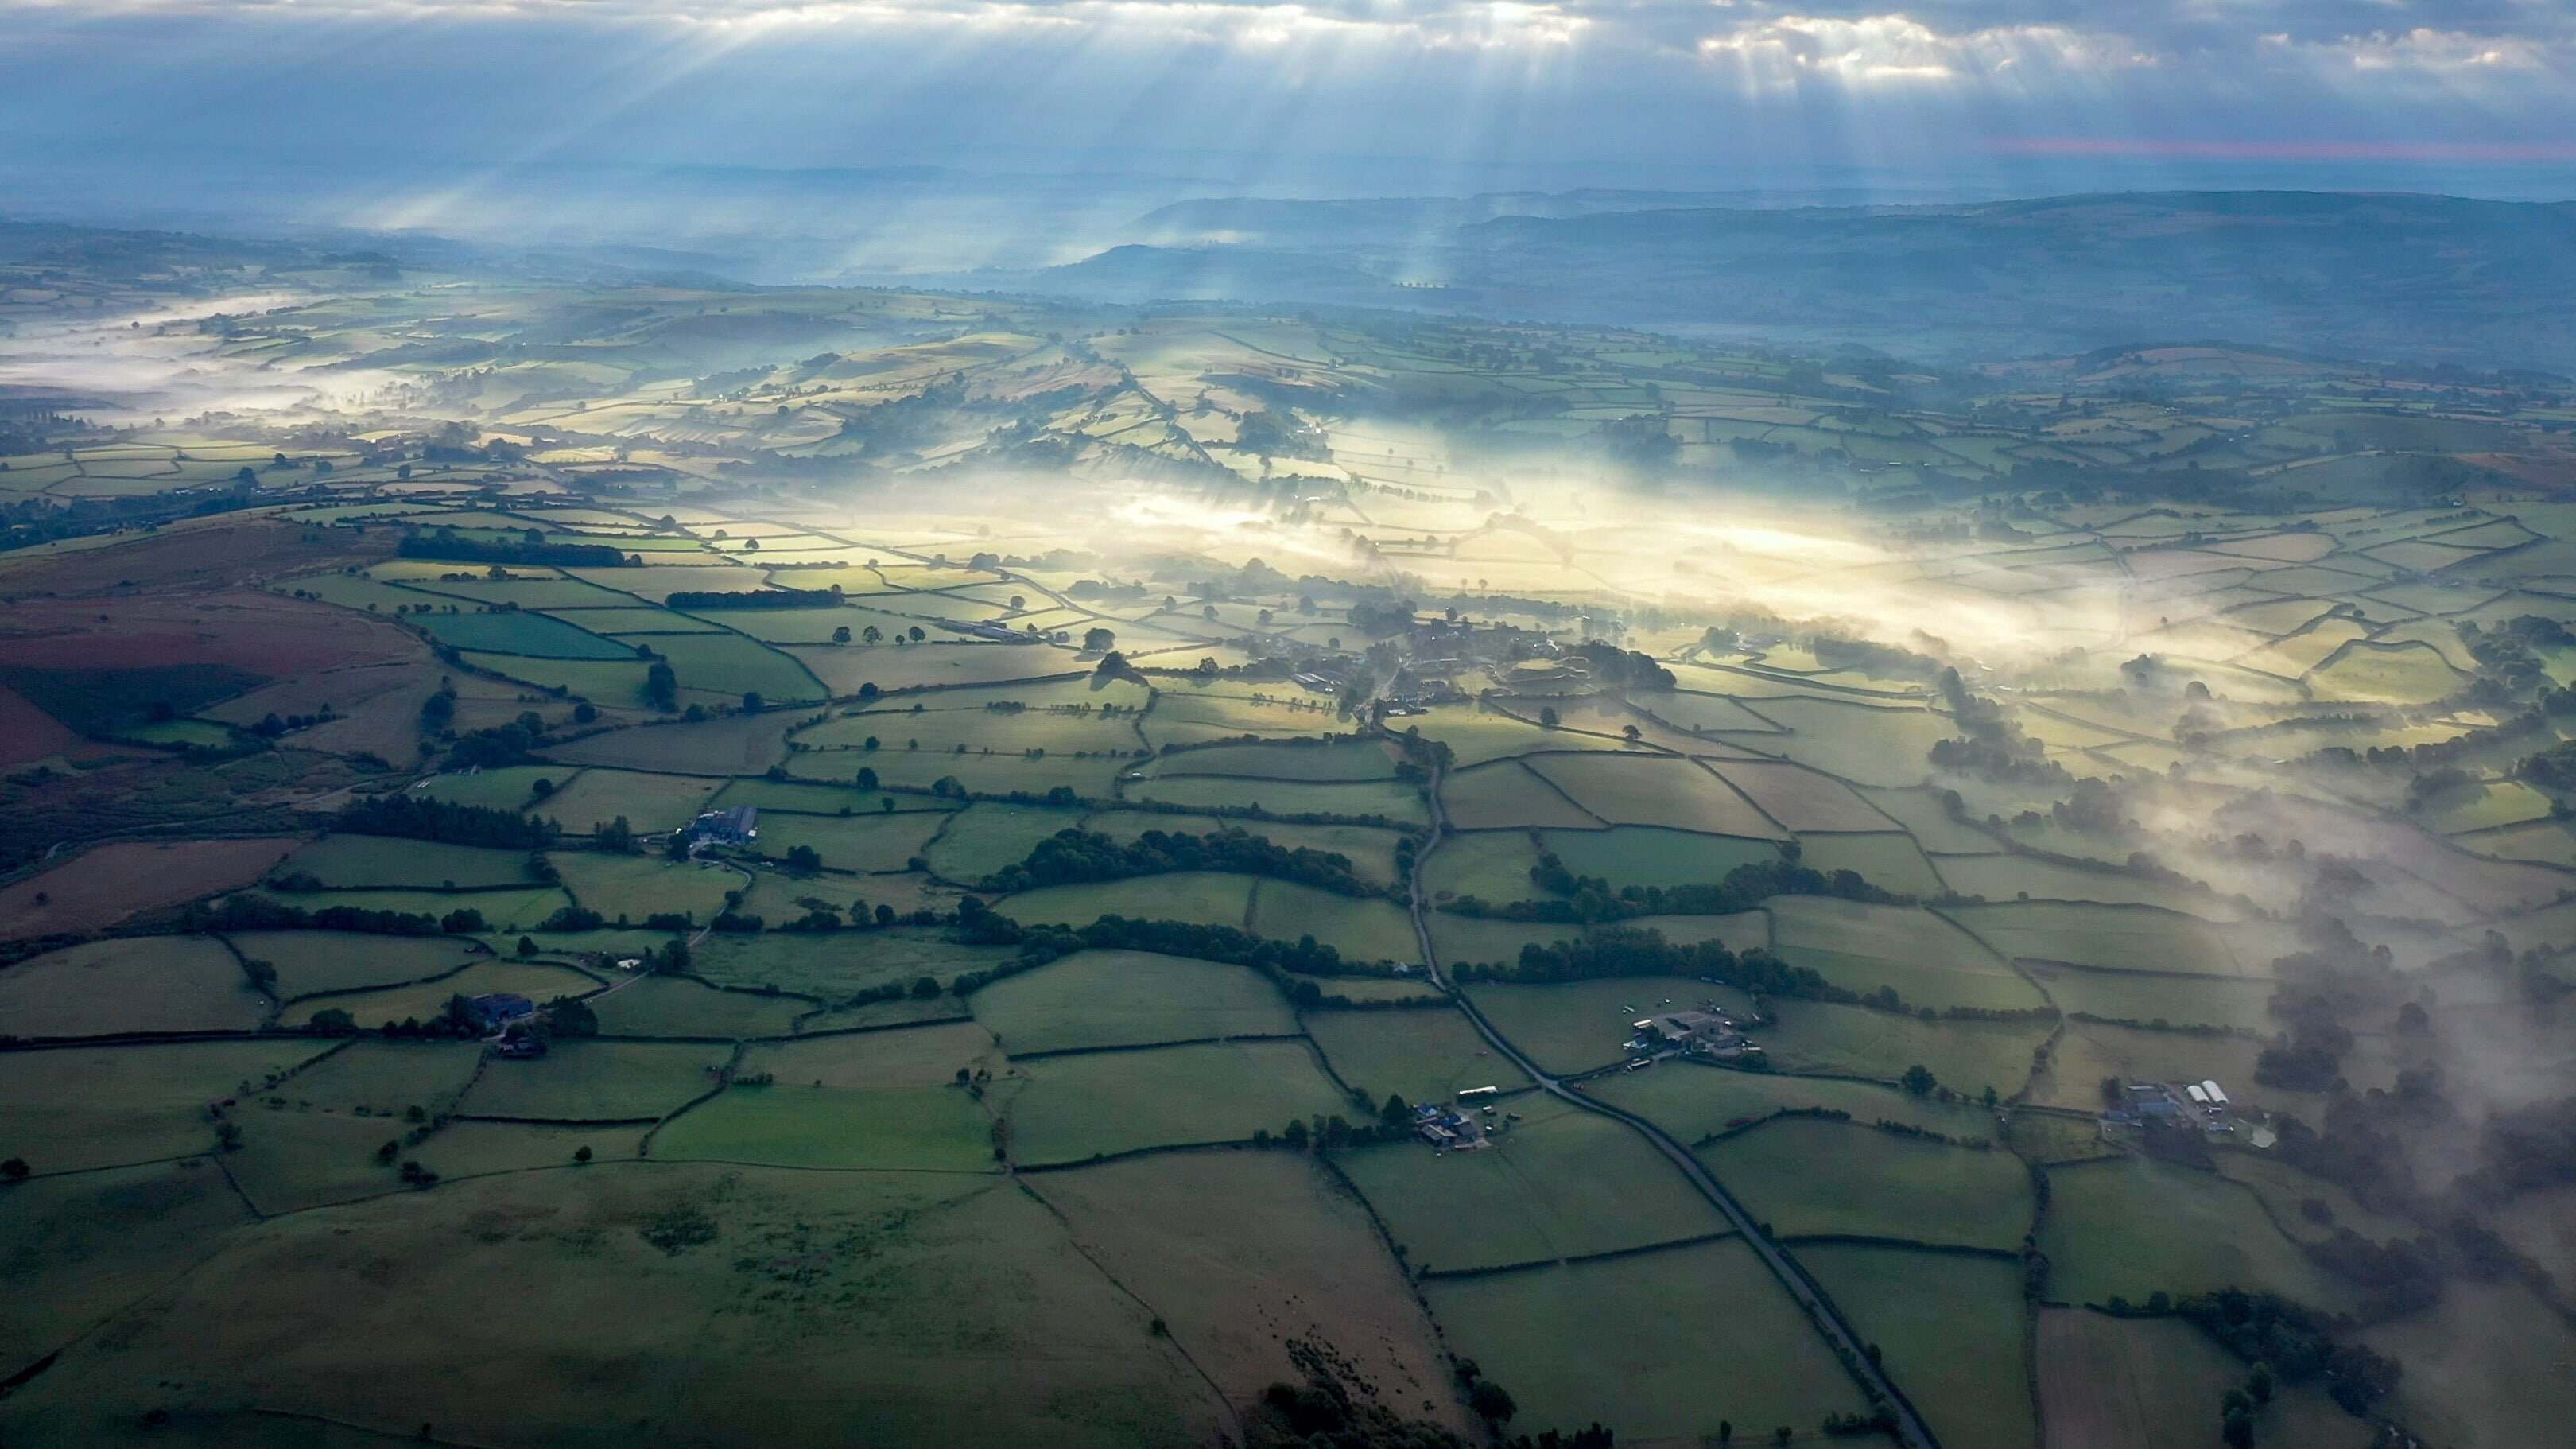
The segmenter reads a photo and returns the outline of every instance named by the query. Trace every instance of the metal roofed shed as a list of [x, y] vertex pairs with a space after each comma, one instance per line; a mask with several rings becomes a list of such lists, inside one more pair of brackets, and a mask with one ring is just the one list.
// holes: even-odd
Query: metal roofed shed
[[691, 836], [696, 842], [740, 845], [753, 843], [757, 838], [757, 806], [741, 805], [700, 814], [690, 827]]

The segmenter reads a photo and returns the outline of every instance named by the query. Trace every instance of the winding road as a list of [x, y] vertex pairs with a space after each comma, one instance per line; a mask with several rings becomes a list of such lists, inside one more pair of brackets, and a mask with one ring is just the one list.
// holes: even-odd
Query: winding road
[[1445, 976], [1428, 927], [1422, 879], [1423, 863], [1445, 837], [1446, 827], [1440, 794], [1443, 771], [1435, 765], [1426, 784], [1432, 827], [1428, 843], [1415, 854], [1409, 879], [1409, 909], [1428, 971], [1492, 1047], [1525, 1072], [1543, 1091], [1577, 1107], [1619, 1121], [1643, 1135], [1721, 1211], [1827, 1339], [1854, 1378], [1894, 1415], [1897, 1438], [1910, 1449], [1938, 1449], [1938, 1441], [1903, 1394], [1866, 1355], [1863, 1341], [1824, 1292], [1784, 1250], [1761, 1231], [1759, 1225], [1695, 1156], [1653, 1122], [1585, 1095], [1568, 1082], [1545, 1073], [1492, 1025], [1473, 1001]]

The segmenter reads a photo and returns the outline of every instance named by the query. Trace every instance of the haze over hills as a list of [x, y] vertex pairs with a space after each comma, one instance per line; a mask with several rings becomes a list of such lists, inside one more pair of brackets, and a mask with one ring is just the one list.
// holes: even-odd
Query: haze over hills
[[2302, 192], [2203, 192], [2079, 196], [1956, 205], [1805, 207], [1667, 205], [1637, 193], [1364, 202], [1200, 201], [1155, 210], [1130, 229], [1138, 239], [1067, 266], [974, 280], [1098, 300], [1206, 299], [1381, 306], [1864, 344], [1903, 354], [1941, 356], [2089, 349], [2149, 337], [2224, 335], [2238, 341], [2378, 358], [2551, 368], [2576, 367], [2576, 204]]

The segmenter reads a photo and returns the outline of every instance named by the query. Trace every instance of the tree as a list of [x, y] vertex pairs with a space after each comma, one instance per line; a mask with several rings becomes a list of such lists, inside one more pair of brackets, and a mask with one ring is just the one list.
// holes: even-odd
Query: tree
[[662, 710], [670, 710], [676, 706], [677, 678], [667, 661], [656, 660], [649, 667], [644, 688], [644, 696], [647, 702]]
[[852, 632], [848, 626], [839, 626], [834, 629], [831, 639], [834, 644], [841, 645], [851, 642]]
[[926, 638], [926, 634], [923, 628], [917, 624], [907, 629], [908, 636], [914, 643], [923, 642]]
[[1920, 1063], [1908, 1067], [1900, 1079], [1900, 1085], [1909, 1093], [1918, 1097], [1928, 1096], [1938, 1084], [1933, 1074]]
[[1551, 706], [1542, 706], [1539, 715], [1539, 722], [1543, 727], [1551, 729], [1557, 728], [1560, 723], [1560, 717], [1556, 709]]
[[856, 773], [855, 780], [856, 787], [863, 790], [873, 790], [878, 788], [879, 782], [877, 773], [873, 767], [862, 766]]
[[594, 843], [599, 850], [610, 853], [629, 854], [634, 848], [634, 833], [627, 817], [620, 815], [608, 823], [594, 825]]
[[31, 1174], [31, 1166], [21, 1157], [13, 1156], [0, 1163], [0, 1181], [15, 1183], [27, 1179]]
[[1468, 1392], [1469, 1405], [1477, 1414], [1498, 1426], [1508, 1422], [1516, 1413], [1516, 1404], [1510, 1394], [1500, 1386], [1488, 1380], [1479, 1379]]
[[469, 907], [450, 912], [440, 922], [441, 929], [445, 934], [456, 935], [478, 933], [489, 929], [488, 924], [480, 911]]
[[741, 704], [742, 712], [746, 714], [759, 714], [765, 706], [765, 702], [760, 692], [756, 690], [748, 690], [742, 695]]
[[791, 873], [809, 876], [818, 872], [822, 865], [817, 851], [810, 845], [800, 844], [790, 849], [785, 859], [786, 866]]
[[531, 958], [537, 955], [539, 951], [538, 945], [531, 936], [522, 935], [516, 945], [516, 953], [521, 959]]
[[576, 702], [573, 714], [573, 721], [578, 724], [587, 724], [596, 722], [598, 715], [596, 707], [586, 700]]
[[1106, 653], [1115, 647], [1115, 636], [1113, 631], [1105, 627], [1096, 626], [1087, 630], [1083, 639], [1083, 647], [1087, 652]]
[[592, 1160], [594, 1151], [586, 1144], [577, 1148], [573, 1158], [577, 1164], [586, 1164]]
[[881, 629], [873, 625], [863, 627], [860, 638], [866, 645], [875, 645], [881, 642], [883, 637]]

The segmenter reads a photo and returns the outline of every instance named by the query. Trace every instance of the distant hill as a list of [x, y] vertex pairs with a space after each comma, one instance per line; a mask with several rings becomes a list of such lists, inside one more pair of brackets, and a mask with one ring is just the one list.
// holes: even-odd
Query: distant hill
[[2428, 196], [2283, 192], [2108, 194], [1942, 206], [1769, 208], [1654, 204], [1686, 197], [1641, 193], [1368, 202], [1218, 201], [1164, 207], [1130, 228], [1140, 236], [1217, 241], [1127, 245], [1072, 265], [1012, 277], [1009, 286], [1103, 299], [1204, 298], [1421, 308], [1493, 316], [1761, 333], [1789, 340], [1846, 342], [1935, 357], [2089, 351], [2152, 336], [2203, 336], [2332, 355], [2576, 371], [2576, 203], [2513, 203]]

